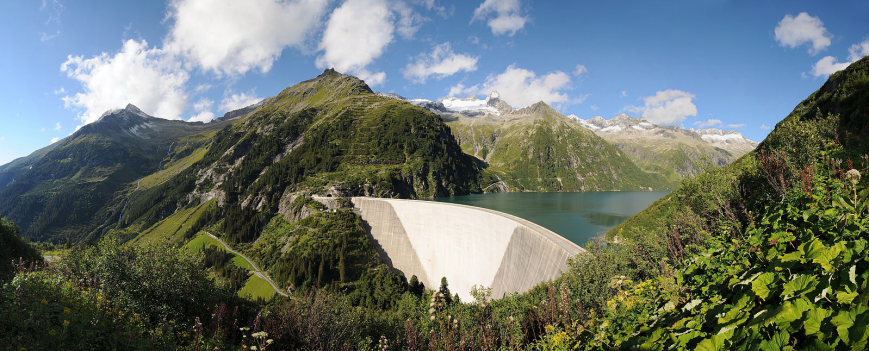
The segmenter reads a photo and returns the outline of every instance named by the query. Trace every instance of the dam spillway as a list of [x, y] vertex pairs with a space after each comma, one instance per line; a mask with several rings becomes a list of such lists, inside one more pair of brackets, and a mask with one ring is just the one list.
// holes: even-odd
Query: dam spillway
[[388, 263], [409, 278], [414, 275], [430, 289], [438, 289], [442, 276], [447, 278], [451, 292], [456, 293], [465, 301], [472, 301], [471, 291], [474, 286], [484, 286], [492, 289], [492, 296], [497, 299], [508, 293], [527, 291], [541, 282], [554, 279], [567, 270], [569, 258], [585, 250], [544, 227], [514, 216], [479, 207], [427, 201], [358, 197], [350, 200], [369, 227], [369, 231]]

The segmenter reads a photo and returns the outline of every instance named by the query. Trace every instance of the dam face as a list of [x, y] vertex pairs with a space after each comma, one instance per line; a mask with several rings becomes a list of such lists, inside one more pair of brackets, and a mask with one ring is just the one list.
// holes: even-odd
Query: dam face
[[451, 292], [458, 294], [463, 301], [472, 301], [471, 292], [473, 286], [491, 287], [493, 299], [511, 292], [524, 292], [541, 282], [554, 279], [568, 269], [567, 259], [585, 250], [553, 232], [538, 225], [517, 217], [496, 211], [471, 206], [425, 201], [355, 197], [351, 200], [370, 229], [370, 233], [391, 266], [403, 272], [408, 279], [414, 274], [429, 289], [438, 289], [442, 276], [447, 278]]

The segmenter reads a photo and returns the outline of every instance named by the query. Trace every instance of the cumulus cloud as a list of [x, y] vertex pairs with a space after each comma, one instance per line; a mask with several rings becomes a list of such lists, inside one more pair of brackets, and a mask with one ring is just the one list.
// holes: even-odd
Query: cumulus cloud
[[660, 124], [670, 124], [681, 123], [688, 117], [697, 115], [698, 111], [696, 106], [693, 102], [695, 95], [684, 91], [671, 89], [659, 91], [653, 96], [643, 97], [644, 106], [636, 106], [628, 107], [627, 110], [636, 113], [642, 113], [642, 117], [653, 123]]
[[57, 131], [61, 130], [62, 128], [62, 126], [60, 122], [56, 122], [55, 127], [54, 125], [54, 130]]
[[264, 99], [256, 96], [255, 92], [241, 92], [243, 93], [232, 94], [228, 96], [223, 99], [220, 106], [221, 110], [227, 112], [243, 108], [257, 103]]
[[435, 46], [431, 53], [419, 56], [415, 61], [407, 65], [404, 70], [404, 74], [406, 78], [419, 82], [425, 82], [429, 77], [434, 76], [438, 80], [462, 71], [471, 72], [477, 69], [478, 58], [464, 54], [458, 54], [453, 51], [449, 42]]
[[771, 128], [769, 125], [765, 124], [761, 124], [760, 129], [764, 131], [768, 131], [772, 129]]
[[136, 105], [146, 113], [168, 119], [179, 119], [187, 103], [187, 95], [183, 89], [190, 76], [162, 49], [149, 47], [147, 41], [126, 40], [119, 52], [112, 54], [105, 53], [89, 58], [78, 56], [69, 56], [61, 66], [61, 71], [81, 83], [83, 92], [62, 97], [66, 106], [81, 109], [82, 113], [78, 117], [83, 124], [94, 122], [107, 110], [124, 107], [129, 103]]
[[393, 14], [385, 0], [348, 0], [332, 12], [327, 24], [320, 47], [324, 52], [317, 60], [318, 67], [323, 68], [332, 67], [341, 72], [356, 74], [370, 85], [377, 85], [385, 81], [386, 76], [384, 72], [371, 73], [366, 67], [383, 54], [386, 47], [392, 42], [394, 34]]
[[814, 64], [812, 71], [812, 75], [817, 76], [815, 77], [827, 76], [844, 69], [849, 66], [852, 62], [838, 62], [837, 58], [830, 56], [826, 56], [821, 59]]
[[860, 43], [854, 44], [849, 48], [849, 53], [848, 60], [841, 62], [839, 62], [837, 58], [832, 56], [825, 56], [815, 63], [811, 73], [816, 77], [828, 76], [834, 73], [844, 69], [854, 62], [868, 55], [869, 55], [869, 39], [868, 39]]
[[492, 92], [498, 92], [501, 99], [518, 108], [529, 106], [539, 101], [543, 101], [549, 104], [554, 104], [571, 102], [570, 98], [564, 91], [570, 88], [571, 76], [563, 71], [556, 71], [540, 76], [532, 71], [511, 65], [501, 74], [489, 76], [483, 84], [469, 87], [460, 84], [450, 89], [450, 95], [455, 96], [459, 94], [476, 94], [487, 95]]
[[55, 137], [50, 139], [50, 144], [53, 144], [61, 140], [59, 139], [61, 138]]
[[211, 111], [213, 104], [213, 100], [206, 98], [202, 98], [193, 105], [194, 111], [197, 113], [187, 121], [190, 122], [203, 122], [207, 123], [214, 119], [215, 115]]
[[716, 119], [708, 119], [704, 121], [698, 121], [694, 122], [694, 125], [698, 126], [700, 128], [708, 128], [716, 126], [723, 124], [722, 120]]
[[243, 74], [252, 69], [259, 69], [262, 73], [270, 70], [274, 61], [279, 57], [284, 48], [301, 45], [309, 32], [319, 24], [329, 2], [328, 0], [297, 0], [287, 1], [265, 0], [173, 0], [170, 6], [169, 18], [173, 20], [167, 41], [166, 48], [174, 53], [182, 55], [204, 70], [227, 75]]
[[792, 48], [805, 44], [810, 43], [809, 53], [815, 54], [831, 45], [831, 41], [832, 35], [827, 31], [819, 17], [814, 17], [805, 12], [801, 12], [795, 17], [787, 14], [779, 23], [775, 29], [775, 37], [780, 45]]
[[518, 31], [524, 27], [528, 20], [528, 17], [523, 15], [520, 0], [485, 0], [474, 12], [472, 21], [479, 20], [486, 20], [493, 34], [513, 36]]

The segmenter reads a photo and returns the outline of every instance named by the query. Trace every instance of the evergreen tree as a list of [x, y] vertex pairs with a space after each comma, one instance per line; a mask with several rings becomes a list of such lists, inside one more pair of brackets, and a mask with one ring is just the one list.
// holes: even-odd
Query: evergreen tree
[[425, 287], [423, 283], [419, 281], [417, 276], [413, 275], [410, 280], [409, 285], [410, 292], [417, 296], [421, 296], [424, 291], [425, 291]]
[[448, 282], [446, 277], [442, 277], [440, 286], [439, 291], [443, 294], [446, 304], [451, 304], [452, 302], [452, 296], [448, 287]]

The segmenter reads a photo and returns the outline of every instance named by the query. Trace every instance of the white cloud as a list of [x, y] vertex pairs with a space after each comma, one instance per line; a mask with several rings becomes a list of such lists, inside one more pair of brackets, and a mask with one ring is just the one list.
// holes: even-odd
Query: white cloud
[[436, 0], [413, 0], [413, 2], [424, 7], [427, 10], [436, 12], [439, 15], [444, 18], [447, 18], [452, 15], [454, 8], [447, 9], [447, 6], [438, 5]]
[[528, 17], [523, 15], [522, 12], [520, 0], [485, 0], [474, 12], [473, 20], [488, 20], [487, 23], [494, 35], [504, 35], [513, 36], [518, 31], [524, 27], [528, 20]]
[[194, 110], [197, 114], [190, 118], [187, 122], [203, 122], [207, 123], [214, 119], [215, 115], [211, 110], [213, 105], [213, 101], [207, 98], [202, 98], [193, 105]]
[[795, 17], [786, 14], [775, 29], [775, 37], [780, 45], [792, 48], [799, 46], [806, 43], [811, 43], [809, 50], [810, 54], [815, 54], [831, 45], [831, 39], [832, 35], [827, 31], [819, 17], [814, 17], [805, 12], [801, 12]]
[[627, 97], [628, 95], [628, 94], [626, 90], [622, 90], [621, 92], [621, 96], [623, 97]]
[[321, 68], [332, 67], [341, 72], [355, 74], [364, 80], [370, 85], [376, 85], [384, 82], [387, 75], [383, 72], [372, 73], [366, 68], [369, 64], [382, 55], [386, 47], [393, 39], [394, 28], [393, 15], [388, 6], [386, 0], [349, 0], [334, 10], [329, 19], [319, 48], [324, 51], [323, 55], [317, 58], [317, 66]]
[[517, 108], [529, 106], [539, 101], [543, 101], [549, 104], [554, 104], [571, 102], [569, 96], [563, 91], [569, 88], [571, 80], [570, 75], [561, 71], [556, 71], [540, 76], [532, 71], [510, 65], [503, 73], [488, 77], [482, 85], [465, 87], [461, 84], [450, 88], [450, 95], [454, 96], [461, 93], [487, 95], [494, 91], [500, 93], [500, 98]]
[[857, 44], [853, 44], [849, 49], [849, 60], [856, 61], [864, 57], [869, 56], [869, 39]]
[[204, 70], [227, 75], [242, 74], [252, 69], [259, 69], [262, 73], [270, 70], [274, 61], [279, 57], [284, 48], [301, 45], [309, 32], [319, 24], [330, 0], [295, 0], [287, 1], [265, 0], [173, 0], [170, 5], [169, 18], [173, 21], [167, 41], [166, 48], [171, 52], [183, 55]]
[[771, 130], [771, 127], [769, 125], [765, 124], [761, 124], [760, 129], [766, 131], [767, 131]]
[[179, 119], [187, 103], [187, 95], [183, 89], [190, 76], [160, 48], [149, 48], [147, 41], [126, 40], [120, 51], [112, 55], [105, 53], [89, 58], [78, 56], [69, 56], [61, 67], [61, 71], [82, 84], [83, 92], [62, 97], [67, 107], [79, 108], [83, 110], [79, 117], [83, 124], [94, 122], [107, 110], [124, 107], [130, 102], [149, 114], [166, 119]]
[[817, 77], [830, 75], [836, 72], [844, 69], [852, 63], [850, 62], [838, 62], [836, 58], [831, 56], [826, 56], [815, 63], [812, 70], [812, 74]]
[[849, 49], [849, 56], [847, 61], [839, 62], [837, 58], [832, 56], [825, 56], [815, 63], [811, 73], [816, 77], [828, 76], [834, 73], [844, 69], [854, 62], [868, 55], [869, 55], [869, 40], [862, 41], [864, 42], [851, 45]]
[[578, 64], [575, 69], [573, 73], [575, 76], [579, 76], [583, 74], [588, 72], [588, 70], [586, 66], [581, 64]]
[[50, 34], [44, 32], [40, 32], [40, 41], [43, 42], [47, 42], [60, 36], [61, 35], [61, 31], [54, 31], [56, 32]]
[[404, 74], [406, 78], [419, 82], [424, 82], [431, 76], [441, 79], [462, 71], [471, 72], [477, 69], [478, 58], [464, 54], [457, 54], [453, 51], [449, 42], [435, 46], [430, 54], [422, 55], [418, 57], [415, 61], [407, 65], [404, 70]]
[[746, 125], [748, 124], [741, 123], [737, 123], [739, 124], [729, 124], [726, 126], [727, 128], [736, 129], [742, 129], [748, 126]]
[[456, 85], [451, 87], [448, 93], [448, 96], [455, 97], [459, 96], [464, 93], [468, 90], [464, 84], [460, 83]]
[[53, 144], [61, 140], [59, 139], [61, 138], [55, 137], [50, 139], [50, 144]]
[[220, 107], [221, 110], [227, 112], [243, 108], [257, 103], [264, 99], [257, 97], [255, 93], [251, 91], [252, 92], [232, 94], [222, 100]]
[[57, 122], [56, 123], [53, 130], [58, 131], [62, 129], [62, 127], [61, 123]]
[[720, 125], [724, 122], [718, 119], [708, 119], [704, 121], [698, 121], [694, 122], [694, 125], [698, 126], [700, 128], [708, 128]]
[[64, 9], [64, 5], [58, 0], [43, 0], [40, 5], [39, 11], [42, 12], [47, 13], [47, 17], [44, 23], [44, 27], [55, 27], [54, 31], [44, 32], [40, 32], [40, 42], [46, 42], [52, 40], [60, 36], [62, 33], [60, 29], [61, 23], [61, 19]]
[[408, 39], [412, 38], [422, 25], [427, 19], [415, 11], [405, 3], [400, 1], [393, 2], [393, 7], [398, 15], [397, 27], [396, 30], [403, 38]]
[[660, 124], [670, 124], [679, 123], [683, 121], [688, 117], [697, 115], [698, 111], [696, 105], [692, 102], [696, 95], [680, 90], [670, 89], [668, 90], [658, 91], [655, 95], [643, 98], [644, 106], [638, 107], [635, 106], [629, 107], [626, 110], [637, 113], [642, 113], [642, 117], [653, 123]]

